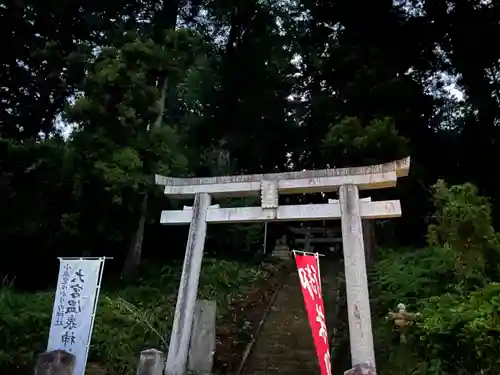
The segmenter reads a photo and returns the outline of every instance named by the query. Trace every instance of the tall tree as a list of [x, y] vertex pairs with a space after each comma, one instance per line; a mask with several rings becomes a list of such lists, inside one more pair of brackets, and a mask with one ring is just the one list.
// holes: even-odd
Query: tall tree
[[[79, 209], [82, 227], [87, 228], [89, 241], [95, 244], [109, 229], [111, 223], [103, 223], [101, 233], [95, 230], [96, 225], [95, 216], [121, 217], [120, 230], [120, 242], [126, 241], [126, 233], [135, 233], [126, 263], [125, 275], [131, 273], [140, 259], [143, 232], [148, 210], [147, 200], [154, 183], [154, 173], [168, 174], [182, 171], [186, 161], [178, 147], [174, 129], [162, 121], [163, 105], [165, 94], [164, 86], [158, 87], [158, 82], [168, 72], [174, 75], [185, 71], [196, 52], [197, 38], [188, 30], [169, 32], [163, 44], [157, 44], [152, 40], [132, 35], [121, 47], [103, 50], [84, 86], [84, 94], [69, 111], [69, 119], [79, 124], [79, 130], [73, 135], [76, 169], [81, 173], [77, 180], [83, 204]], [[137, 238], [137, 217], [140, 218], [140, 239]], [[98, 202], [101, 214], [95, 209]], [[91, 206], [87, 203], [96, 202]]]
[[222, 145], [227, 151], [239, 170], [246, 173], [262, 171], [271, 171], [285, 168], [287, 161], [287, 152], [294, 141], [293, 132], [294, 123], [289, 121], [288, 113], [290, 105], [287, 98], [291, 91], [291, 79], [295, 69], [291, 63], [292, 55], [291, 51], [285, 47], [288, 36], [280, 30], [279, 25], [288, 14], [279, 6], [278, 2], [262, 2], [261, 1], [234, 1], [214, 9], [212, 15], [217, 20], [225, 20], [227, 31], [217, 59], [212, 60], [214, 65], [213, 83], [206, 115], [207, 120], [200, 124], [197, 129], [197, 137], [203, 145]]
[[0, 73], [2, 80], [0, 87], [0, 136], [23, 139], [48, 135], [56, 130], [56, 117], [63, 109], [68, 99], [78, 88], [84, 77], [86, 62], [90, 56], [93, 48], [107, 42], [107, 36], [111, 27], [119, 27], [125, 13], [133, 17], [130, 13], [131, 2], [118, 0], [109, 2], [91, 1], [67, 1], [63, 0], [48, 2], [7, 0], [0, 7], [0, 30], [3, 42], [9, 45], [0, 58]]

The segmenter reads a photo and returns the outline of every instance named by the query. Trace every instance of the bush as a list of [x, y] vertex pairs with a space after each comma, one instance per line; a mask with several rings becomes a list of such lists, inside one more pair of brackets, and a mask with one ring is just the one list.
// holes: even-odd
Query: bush
[[400, 302], [405, 303], [409, 308], [418, 306], [423, 298], [439, 295], [445, 292], [454, 290], [457, 280], [454, 270], [454, 261], [449, 251], [441, 248], [426, 248], [417, 250], [384, 250], [380, 252], [380, 260], [374, 264], [369, 273], [371, 281], [371, 292], [376, 311], [384, 316]]
[[451, 249], [455, 254], [455, 264], [457, 272], [462, 276], [464, 283], [468, 283], [469, 279], [475, 279], [483, 277], [493, 278], [498, 277], [498, 262], [500, 258], [500, 246], [499, 235], [494, 231], [491, 214], [491, 206], [487, 198], [478, 195], [477, 188], [469, 183], [448, 187], [444, 181], [440, 180], [433, 186], [434, 194], [433, 199], [436, 206], [436, 211], [433, 217], [434, 221], [428, 228], [428, 238], [430, 245], [443, 247]]
[[[500, 346], [500, 284], [492, 283], [469, 294], [465, 293], [459, 282], [460, 278], [454, 271], [454, 254], [444, 249], [428, 248], [403, 254], [392, 251], [386, 251], [370, 272], [373, 302], [374, 333], [380, 372], [388, 374], [428, 375], [441, 374], [500, 374], [500, 365], [497, 360]], [[399, 336], [394, 330], [393, 322], [385, 319], [389, 309], [393, 310], [399, 302], [405, 303], [409, 312], [422, 313], [422, 318], [409, 330], [407, 345], [399, 344]]]
[[[500, 284], [496, 283], [498, 279], [498, 267], [499, 241], [492, 225], [490, 204], [487, 199], [477, 195], [477, 189], [470, 184], [449, 187], [440, 180], [434, 187], [434, 200], [436, 210], [428, 232], [429, 248], [416, 251], [386, 251], [381, 253], [381, 258], [370, 271], [371, 292], [374, 297], [373, 312], [379, 372], [389, 374], [427, 375], [450, 374], [474, 374], [491, 375], [500, 373], [499, 351], [500, 339]], [[410, 313], [421, 313], [421, 319], [417, 320], [407, 335], [407, 344], [399, 343], [399, 334], [395, 332], [393, 322], [386, 319], [388, 310], [394, 310], [398, 303], [404, 303]]]
[[500, 373], [500, 364], [498, 360], [500, 353], [500, 284], [492, 283], [466, 297], [458, 294], [447, 294], [427, 299], [422, 305], [423, 320], [416, 327], [413, 340], [415, 348], [419, 357], [428, 361], [422, 361], [418, 369], [418, 374], [478, 374], [491, 375]]
[[[409, 312], [421, 312], [424, 299], [455, 290], [454, 259], [448, 251], [438, 248], [426, 248], [418, 250], [413, 249], [389, 250], [381, 251], [379, 259], [373, 266], [369, 273], [372, 301], [372, 310], [375, 345], [377, 349], [377, 358], [380, 373], [393, 374], [412, 374], [410, 370], [423, 360], [412, 350], [408, 350], [410, 345], [403, 346], [399, 344], [399, 334], [395, 332], [393, 322], [386, 319], [389, 310], [393, 311], [398, 303], [404, 303]], [[414, 330], [412, 327], [408, 340], [413, 345], [412, 336]]]
[[[180, 266], [172, 266], [157, 267], [148, 265], [141, 279], [118, 290], [104, 290], [100, 297], [89, 356], [89, 362], [96, 362], [104, 366], [109, 373], [124, 374], [135, 373], [139, 352], [144, 349], [153, 347], [165, 350], [173, 317], [180, 274]], [[47, 341], [53, 303], [53, 292], [44, 292], [33, 294], [19, 293], [5, 287], [0, 293], [0, 373], [12, 375], [30, 373], [32, 369], [34, 354], [45, 350]], [[216, 299], [219, 318], [225, 315], [231, 301], [245, 295], [255, 283], [268, 278], [278, 268], [270, 264], [246, 264], [208, 259], [204, 263], [200, 280], [199, 299]]]

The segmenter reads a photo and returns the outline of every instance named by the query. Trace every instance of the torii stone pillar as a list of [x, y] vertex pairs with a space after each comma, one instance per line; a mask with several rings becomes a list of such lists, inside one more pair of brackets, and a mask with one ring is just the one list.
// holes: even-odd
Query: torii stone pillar
[[341, 215], [345, 275], [351, 354], [351, 360], [354, 368], [359, 367], [364, 370], [363, 374], [375, 374], [375, 358], [373, 340], [367, 275], [360, 207], [359, 191], [356, 185], [349, 184], [340, 186], [339, 192]]
[[192, 328], [200, 274], [203, 256], [207, 225], [206, 218], [206, 214], [211, 201], [210, 195], [206, 193], [198, 193], [195, 197], [194, 204], [192, 210], [192, 216], [181, 278], [178, 295], [165, 370], [166, 374], [184, 374], [186, 370]]

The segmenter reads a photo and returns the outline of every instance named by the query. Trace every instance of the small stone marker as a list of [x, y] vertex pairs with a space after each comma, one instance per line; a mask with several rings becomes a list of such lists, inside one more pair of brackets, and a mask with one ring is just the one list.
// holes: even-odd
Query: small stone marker
[[55, 350], [53, 351], [46, 352], [38, 355], [35, 366], [34, 375], [72, 375], [75, 367], [76, 361], [76, 357], [72, 354], [62, 350]]
[[284, 260], [289, 260], [290, 258], [290, 249], [288, 245], [287, 247], [286, 240], [286, 236], [283, 236], [282, 238], [276, 241], [276, 244], [272, 252], [272, 256]]
[[165, 357], [164, 353], [155, 349], [149, 349], [141, 352], [138, 369], [137, 371], [137, 375], [162, 375], [165, 365]]
[[194, 319], [190, 347], [188, 363], [188, 369], [198, 374], [211, 374], [216, 343], [216, 301], [196, 300]]

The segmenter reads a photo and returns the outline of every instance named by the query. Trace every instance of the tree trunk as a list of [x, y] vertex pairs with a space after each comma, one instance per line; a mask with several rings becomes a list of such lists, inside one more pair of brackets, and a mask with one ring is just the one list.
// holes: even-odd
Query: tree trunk
[[137, 268], [140, 263], [142, 255], [142, 246], [144, 235], [145, 225], [147, 216], [148, 202], [148, 195], [147, 193], [142, 196], [140, 208], [140, 213], [137, 228], [132, 238], [126, 260], [125, 261], [122, 273], [122, 278], [129, 278], [133, 276]]
[[[137, 228], [132, 238], [122, 272], [122, 278], [130, 278], [135, 272], [140, 263], [142, 256], [142, 248], [144, 233], [148, 210], [149, 194], [147, 193], [143, 195], [140, 206], [138, 223]], [[154, 122], [153, 126], [150, 128], [156, 128], [161, 127], [165, 106], [166, 93], [168, 86], [168, 79], [166, 73], [159, 84], [161, 88], [161, 95], [158, 101], [158, 115]], [[154, 175], [153, 180], [154, 182]]]
[[[142, 246], [148, 209], [148, 192], [142, 198], [138, 223], [136, 231], [132, 238], [122, 272], [122, 277], [130, 277], [135, 271], [140, 263], [142, 255]], [[180, 0], [163, 0], [162, 9], [157, 12], [153, 17], [153, 24], [158, 26], [153, 28], [152, 36], [154, 41], [158, 43], [164, 38], [164, 30], [171, 30], [175, 29], [180, 6]], [[161, 91], [160, 97], [158, 101], [158, 114], [154, 122], [150, 127], [150, 129], [161, 127], [162, 122], [165, 109], [166, 94], [168, 87], [168, 71], [165, 71], [163, 75], [159, 77], [157, 84]], [[152, 180], [154, 182], [154, 174]]]

